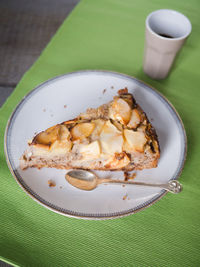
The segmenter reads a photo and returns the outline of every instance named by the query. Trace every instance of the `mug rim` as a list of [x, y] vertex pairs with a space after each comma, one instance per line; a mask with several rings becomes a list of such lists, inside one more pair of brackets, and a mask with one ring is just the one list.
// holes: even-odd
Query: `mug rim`
[[[179, 40], [183, 40], [189, 36], [191, 32], [192, 28], [191, 22], [190, 21], [187, 16], [186, 16], [182, 13], [178, 11], [170, 9], [158, 9], [160, 10], [156, 10], [150, 13], [147, 17], [145, 23], [148, 30], [154, 35], [158, 37], [163, 40], [167, 40], [172, 42], [175, 41]], [[153, 15], [160, 12], [161, 11], [166, 11], [176, 13], [184, 17], [184, 18], [189, 24], [189, 28], [188, 33], [187, 33], [184, 35], [180, 37], [169, 38], [165, 37], [162, 36], [158, 34], [154, 31], [152, 29], [149, 24], [149, 21], [152, 16]]]

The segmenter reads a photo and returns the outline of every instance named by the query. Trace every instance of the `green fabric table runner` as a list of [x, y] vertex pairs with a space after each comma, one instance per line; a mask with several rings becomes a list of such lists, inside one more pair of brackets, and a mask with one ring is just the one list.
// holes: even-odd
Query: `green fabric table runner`
[[[13, 93], [0, 110], [0, 258], [17, 266], [200, 266], [200, 245], [200, 201], [199, 197], [200, 179], [200, 140], [199, 114], [200, 108], [200, 21], [199, 16], [200, 4], [198, 0], [183, 1], [166, 0], [162, 1], [154, 0], [83, 0], [66, 20], [46, 48], [38, 60], [24, 76]], [[4, 143], [3, 139], [6, 123], [11, 113], [22, 97], [39, 84], [51, 78], [61, 74], [82, 69], [99, 69], [116, 71], [132, 75], [150, 84], [166, 96], [173, 104], [181, 116], [186, 129], [188, 140], [188, 153], [186, 163], [180, 179], [184, 187], [183, 192], [179, 195], [168, 194], [154, 205], [139, 213], [123, 218], [104, 221], [91, 221], [69, 218], [55, 213], [39, 205], [34, 201], [18, 186], [8, 169], [3, 150]], [[148, 14], [154, 10], [164, 8], [177, 10], [188, 16], [192, 24], [192, 33], [178, 57], [170, 76], [162, 81], [154, 81], [147, 77], [142, 71], [145, 19]]]

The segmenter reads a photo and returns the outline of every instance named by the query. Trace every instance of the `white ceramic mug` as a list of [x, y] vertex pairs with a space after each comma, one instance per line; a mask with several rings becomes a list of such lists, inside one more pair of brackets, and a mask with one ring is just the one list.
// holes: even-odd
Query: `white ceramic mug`
[[144, 72], [152, 78], [157, 79], [164, 79], [168, 74], [177, 53], [180, 49], [189, 35], [192, 29], [191, 24], [188, 18], [182, 14], [176, 11], [167, 9], [162, 9], [153, 12], [149, 14], [146, 20], [146, 36], [143, 67]]

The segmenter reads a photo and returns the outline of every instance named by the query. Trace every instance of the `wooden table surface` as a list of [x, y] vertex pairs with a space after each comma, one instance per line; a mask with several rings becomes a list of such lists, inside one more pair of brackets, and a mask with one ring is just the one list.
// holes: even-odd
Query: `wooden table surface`
[[56, 31], [63, 21], [79, 1], [80, 0], [0, 0], [0, 106], [1, 106], [16, 86], [23, 75], [30, 67], [38, 57]]
[[[80, 0], [0, 0], [0, 106], [2, 106], [6, 99], [12, 92], [23, 75], [31, 66], [38, 57], [56, 31], [78, 2]], [[12, 265], [0, 261], [0, 267], [7, 267]]]

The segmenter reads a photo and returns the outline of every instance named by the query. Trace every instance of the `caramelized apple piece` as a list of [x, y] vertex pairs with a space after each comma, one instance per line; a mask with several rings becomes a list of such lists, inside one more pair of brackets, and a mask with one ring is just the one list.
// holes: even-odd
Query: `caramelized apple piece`
[[71, 150], [72, 144], [71, 140], [70, 139], [70, 133], [66, 126], [64, 125], [60, 125], [59, 133], [58, 138], [51, 146], [50, 149], [52, 150], [59, 149], [61, 151], [65, 152], [69, 152]]
[[109, 115], [111, 119], [120, 121], [121, 124], [126, 125], [129, 121], [131, 117], [131, 109], [128, 103], [121, 98], [116, 97], [112, 103], [111, 102], [111, 106], [109, 110]]
[[128, 151], [132, 151], [143, 152], [144, 150], [144, 145], [146, 144], [147, 140], [144, 133], [142, 132], [138, 132], [130, 130], [125, 129], [124, 132], [125, 141], [124, 145], [124, 149], [128, 152]]
[[105, 120], [101, 119], [95, 119], [97, 120], [93, 120], [94, 125], [95, 123], [95, 128], [92, 133], [91, 135], [91, 139], [93, 140], [97, 140], [99, 137], [103, 127], [105, 123]]
[[65, 125], [60, 125], [59, 135], [59, 139], [62, 141], [69, 140], [70, 138], [70, 133], [68, 129]]
[[60, 125], [56, 125], [56, 126], [51, 127], [35, 136], [35, 138], [34, 138], [32, 143], [38, 144], [49, 145], [50, 145], [55, 142], [58, 138], [59, 133]]
[[86, 123], [80, 123], [76, 125], [71, 129], [71, 133], [73, 140], [79, 140], [77, 139], [81, 140], [88, 137], [89, 136], [90, 136], [93, 131], [95, 127], [95, 124], [91, 122], [90, 123], [84, 122]]
[[72, 147], [72, 141], [68, 140], [64, 141], [59, 141], [57, 140], [50, 146], [50, 150], [53, 151], [54, 149], [54, 151], [56, 150], [61, 152], [59, 153], [65, 153], [70, 151]]
[[137, 109], [133, 109], [132, 112], [130, 120], [127, 126], [131, 128], [136, 128], [139, 123], [140, 125], [141, 119], [140, 114], [138, 110]]
[[110, 121], [106, 121], [106, 122], [104, 125], [100, 135], [100, 141], [102, 149], [102, 152], [108, 154], [113, 154], [117, 152], [118, 153], [122, 152], [123, 140], [122, 134]]

